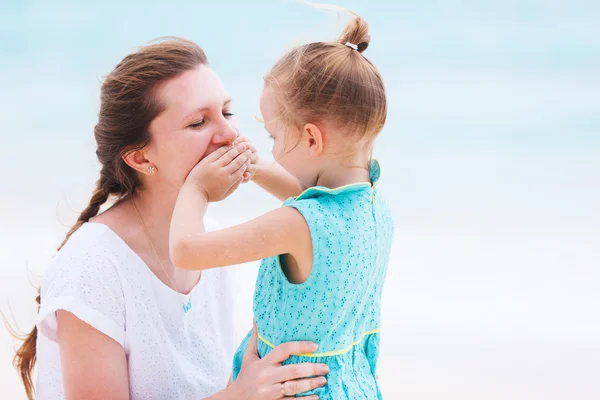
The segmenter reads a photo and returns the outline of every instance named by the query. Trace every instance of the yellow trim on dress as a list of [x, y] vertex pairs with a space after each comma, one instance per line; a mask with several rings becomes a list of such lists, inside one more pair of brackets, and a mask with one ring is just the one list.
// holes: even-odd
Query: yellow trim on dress
[[[370, 330], [362, 334], [360, 338], [352, 343], [351, 345], [339, 350], [332, 351], [319, 353], [313, 353], [293, 354], [296, 356], [308, 357], [312, 358], [321, 357], [335, 356], [347, 353], [355, 346], [359, 344], [363, 340], [365, 336], [380, 332], [380, 328], [375, 328], [377, 329]], [[258, 334], [258, 338], [264, 343], [271, 348], [277, 347], [260, 334]]]

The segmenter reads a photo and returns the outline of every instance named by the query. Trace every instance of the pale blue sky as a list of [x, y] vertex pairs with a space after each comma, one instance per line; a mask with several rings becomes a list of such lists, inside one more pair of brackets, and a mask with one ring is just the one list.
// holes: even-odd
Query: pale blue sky
[[[388, 399], [565, 399], [599, 399], [600, 351], [600, 267], [600, 12], [600, 2], [589, 0], [430, 1], [342, 0], [337, 3], [361, 13], [371, 25], [372, 42], [365, 54], [382, 70], [389, 96], [389, 119], [375, 149], [384, 169], [382, 184], [396, 216], [397, 233], [384, 300], [384, 327], [381, 372]], [[335, 13], [314, 9], [292, 0], [251, 1], [46, 1], [4, 0], [0, 6], [0, 170], [4, 179], [0, 193], [0, 242], [9, 245], [0, 252], [0, 311], [11, 304], [23, 326], [30, 324], [33, 316], [27, 268], [40, 274], [66, 228], [86, 202], [98, 173], [92, 131], [98, 108], [100, 78], [137, 46], [164, 35], [185, 36], [201, 45], [234, 98], [236, 112], [245, 135], [255, 141], [261, 152], [268, 155], [270, 142], [254, 119], [264, 73], [287, 48], [307, 41], [335, 39], [344, 24]], [[223, 225], [238, 222], [277, 206], [277, 202], [249, 184], [212, 210]], [[0, 333], [0, 398], [17, 398], [18, 384], [9, 367], [10, 342], [4, 332]], [[240, 299], [246, 329], [254, 270], [250, 267], [243, 275]]]
[[[380, 140], [379, 158], [399, 160], [391, 154], [449, 148], [453, 151], [473, 148], [481, 151], [526, 152], [525, 157], [571, 153], [600, 146], [599, 90], [600, 86], [600, 5], [592, 1], [561, 2], [557, 1], [443, 1], [395, 2], [389, 1], [344, 1], [344, 5], [362, 13], [371, 25], [373, 42], [366, 54], [379, 66], [386, 80], [390, 101], [389, 123]], [[9, 1], [0, 14], [0, 71], [2, 136], [13, 143], [0, 149], [7, 165], [18, 164], [24, 148], [43, 164], [51, 163], [57, 170], [87, 176], [93, 166], [88, 162], [98, 98], [98, 81], [132, 48], [162, 35], [181, 35], [197, 41], [206, 51], [211, 62], [236, 100], [236, 110], [246, 134], [266, 147], [260, 128], [253, 123], [262, 76], [285, 49], [303, 41], [332, 39], [340, 32], [341, 21], [331, 12], [317, 10], [291, 0], [249, 2], [241, 1], [216, 2], [200, 1], [150, 2], [142, 1], [62, 2]], [[42, 181], [54, 195], [60, 174]], [[68, 148], [74, 149], [56, 161], [49, 150]], [[21, 176], [13, 176], [8, 181], [18, 186]]]

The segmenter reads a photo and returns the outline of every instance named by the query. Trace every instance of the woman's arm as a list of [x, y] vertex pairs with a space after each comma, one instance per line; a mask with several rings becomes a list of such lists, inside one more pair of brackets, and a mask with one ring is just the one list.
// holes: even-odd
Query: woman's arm
[[[67, 311], [57, 311], [58, 338], [65, 394], [65, 399], [108, 399], [125, 400], [129, 399], [129, 390], [127, 360], [123, 348], [116, 342]], [[223, 390], [204, 400], [272, 400], [281, 399], [282, 386], [287, 396], [293, 396], [325, 385], [326, 381], [322, 376], [328, 373], [328, 367], [323, 364], [314, 364], [310, 363], [282, 366], [282, 362], [286, 360], [290, 355], [314, 352], [317, 346], [309, 342], [290, 342], [279, 345], [263, 359], [258, 357], [257, 346], [257, 334], [255, 328], [244, 358], [242, 369], [236, 381]], [[308, 396], [306, 400], [316, 400], [318, 396]]]
[[66, 399], [109, 399], [125, 400], [129, 399], [129, 383], [127, 361], [124, 349], [115, 341], [91, 326], [82, 321], [70, 312], [64, 311], [57, 311], [58, 339], [65, 395]]

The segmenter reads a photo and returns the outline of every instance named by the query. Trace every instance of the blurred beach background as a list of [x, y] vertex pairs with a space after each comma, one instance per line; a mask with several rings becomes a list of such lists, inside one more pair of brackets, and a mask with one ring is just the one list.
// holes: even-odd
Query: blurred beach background
[[[380, 380], [386, 399], [429, 400], [518, 400], [600, 399], [600, 2], [589, 0], [424, 1], [340, 0], [336, 3], [361, 13], [371, 25], [372, 43], [365, 53], [382, 71], [389, 95], [389, 118], [375, 150], [383, 169], [382, 186], [395, 213], [396, 236], [384, 294]], [[252, 139], [264, 155], [271, 154], [266, 134], [255, 120], [264, 72], [291, 46], [311, 41], [336, 39], [346, 20], [332, 12], [316, 9], [292, 0], [252, 1], [55, 1], [3, 0], [0, 4], [0, 311], [13, 316], [21, 329], [30, 331], [35, 314], [35, 286], [67, 229], [87, 202], [98, 173], [93, 136], [101, 80], [127, 53], [157, 37], [171, 35], [187, 37], [202, 46], [233, 97], [235, 110], [245, 135]], [[211, 216], [224, 226], [240, 222], [279, 205], [254, 185], [246, 185], [225, 202], [211, 208]], [[0, 399], [24, 399], [22, 387], [10, 361], [17, 342], [0, 329]], [[239, 266], [238, 334], [244, 334], [251, 324], [251, 301], [257, 265]]]

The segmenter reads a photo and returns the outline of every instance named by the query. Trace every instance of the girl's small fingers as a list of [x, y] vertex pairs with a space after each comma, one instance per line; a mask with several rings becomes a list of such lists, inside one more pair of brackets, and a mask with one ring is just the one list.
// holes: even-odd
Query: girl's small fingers
[[235, 174], [235, 173], [241, 169], [241, 168], [246, 167], [246, 169], [249, 164], [248, 161], [250, 154], [249, 150], [244, 151], [246, 152], [240, 154], [227, 165], [225, 166], [225, 170], [231, 175]]
[[248, 166], [244, 163], [238, 170], [229, 175], [229, 180], [232, 184], [239, 183], [243, 180], [243, 176], [246, 171]]
[[243, 176], [245, 172], [246, 164], [244, 164], [239, 170], [232, 174], [231, 174], [229, 178], [230, 186], [226, 193], [226, 196], [228, 196], [234, 191], [242, 184], [244, 179]]
[[238, 136], [233, 143], [236, 144], [244, 142], [247, 143], [251, 143], [247, 137], [243, 136]]
[[251, 177], [254, 176], [257, 170], [257, 167], [255, 163], [251, 163], [253, 162], [249, 159], [248, 158], [247, 164], [248, 166], [244, 176], [248, 180], [250, 180]]
[[231, 146], [226, 146], [226, 145], [217, 149], [213, 152], [207, 156], [206, 155], [205, 160], [212, 162], [218, 160], [231, 150]]
[[232, 161], [242, 154], [244, 154], [247, 148], [245, 143], [241, 143], [232, 147], [218, 158], [218, 163], [223, 167], [227, 166], [232, 163]]
[[236, 190], [241, 185], [242, 181], [242, 179], [239, 179], [230, 187], [226, 193], [226, 196], [224, 197], [227, 197]]

